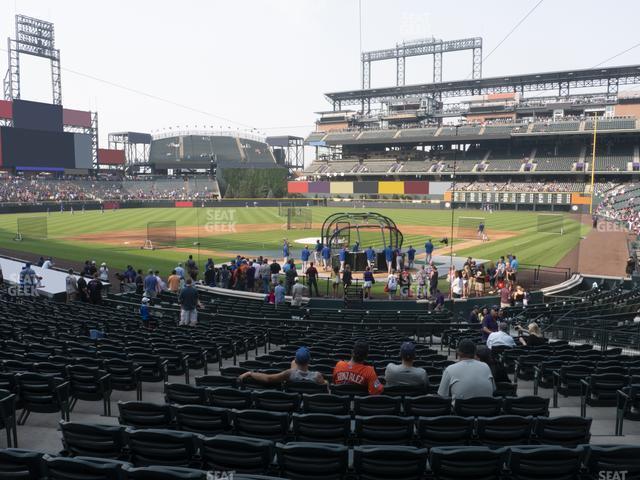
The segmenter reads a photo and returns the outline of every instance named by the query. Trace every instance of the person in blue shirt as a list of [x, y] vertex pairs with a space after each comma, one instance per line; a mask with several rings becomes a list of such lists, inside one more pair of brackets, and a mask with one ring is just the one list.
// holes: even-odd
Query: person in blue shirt
[[142, 323], [144, 328], [149, 328], [149, 320], [150, 316], [149, 307], [149, 298], [145, 297], [143, 297], [141, 303], [140, 310], [140, 314]]
[[426, 262], [428, 264], [430, 264], [432, 259], [432, 255], [434, 250], [434, 246], [430, 238], [429, 238], [425, 244]]
[[375, 266], [376, 253], [374, 249], [370, 246], [365, 250], [368, 265], [372, 272]]
[[352, 248], [352, 251], [353, 253], [357, 253], [359, 250], [360, 246], [359, 241], [356, 241]]
[[290, 246], [286, 238], [283, 241], [282, 254], [283, 252], [283, 263], [287, 263], [288, 262], [288, 258], [290, 254]]
[[511, 267], [514, 272], [517, 272], [519, 265], [519, 263], [515, 255], [513, 255], [512, 257], [511, 264], [510, 262]]
[[305, 246], [301, 253], [302, 267], [302, 271], [305, 273], [308, 267], [308, 264], [311, 253], [307, 245], [305, 245]]
[[325, 271], [329, 269], [330, 262], [331, 256], [331, 250], [326, 244], [323, 248], [321, 253], [322, 257], [323, 270]]
[[316, 243], [314, 251], [314, 255], [315, 265], [319, 267], [321, 263], [321, 261], [323, 246], [322, 242], [318, 239]]
[[145, 295], [149, 298], [155, 298], [157, 293], [157, 285], [158, 277], [154, 274], [153, 270], [150, 269], [147, 276], [144, 279], [144, 291]]
[[416, 251], [411, 245], [407, 251], [408, 262], [408, 266], [409, 270], [414, 268], [414, 264]]
[[285, 302], [285, 288], [283, 285], [283, 281], [281, 280], [280, 279], [274, 290], [275, 296], [275, 304], [276, 306]]
[[389, 245], [387, 245], [384, 250], [385, 258], [385, 260], [387, 264], [388, 270], [388, 274], [391, 274], [392, 270], [393, 259], [393, 255], [394, 253], [392, 247]]
[[340, 272], [344, 271], [344, 268], [347, 256], [348, 251], [346, 246], [342, 246], [344, 247], [339, 251], [340, 271]]
[[184, 278], [184, 273], [185, 271], [182, 265], [182, 263], [179, 263], [177, 267], [175, 268], [176, 274], [177, 275], [182, 279]]

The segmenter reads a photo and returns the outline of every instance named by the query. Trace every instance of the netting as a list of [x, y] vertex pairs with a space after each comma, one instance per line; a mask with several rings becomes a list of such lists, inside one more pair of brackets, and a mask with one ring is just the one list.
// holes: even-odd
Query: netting
[[312, 229], [312, 212], [311, 208], [303, 207], [287, 207], [287, 230], [298, 229]]
[[157, 222], [147, 222], [147, 237], [144, 246], [141, 248], [148, 249], [168, 248], [176, 246], [176, 221], [159, 221]]
[[279, 202], [278, 205], [278, 215], [281, 217], [288, 217], [289, 213], [289, 208], [291, 208], [294, 206], [292, 202]]
[[16, 235], [14, 239], [18, 241], [26, 239], [39, 240], [47, 239], [48, 234], [47, 221], [47, 217], [25, 217], [21, 218], [17, 218], [17, 222]]
[[565, 226], [564, 224], [565, 218], [563, 214], [539, 214], [537, 217], [537, 232], [542, 233], [556, 234], [563, 235], [565, 231]]
[[457, 225], [455, 233], [455, 238], [468, 239], [474, 239], [481, 238], [483, 232], [486, 233], [485, 217], [459, 217], [457, 220]]

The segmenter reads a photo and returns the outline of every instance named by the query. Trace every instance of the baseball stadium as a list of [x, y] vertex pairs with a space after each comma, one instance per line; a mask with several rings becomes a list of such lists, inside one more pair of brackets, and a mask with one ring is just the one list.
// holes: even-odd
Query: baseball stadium
[[[100, 112], [68, 107], [62, 96], [60, 44], [71, 49], [49, 21], [17, 13], [9, 47], [0, 112], [0, 426], [0, 478], [33, 480], [237, 479], [443, 480], [448, 479], [640, 479], [640, 152], [640, 64], [602, 65], [636, 48], [640, 43], [593, 67], [485, 76], [482, 63], [511, 36], [488, 48], [482, 37], [405, 40], [378, 50], [363, 50], [360, 30], [359, 83], [351, 90], [309, 92], [324, 103], [305, 134], [266, 135], [256, 128], [188, 126], [160, 130], [132, 128], [125, 116], [109, 120], [119, 131], [100, 132]], [[24, 96], [24, 58], [34, 56], [51, 64], [51, 102], [33, 101]], [[431, 77], [409, 84], [407, 72], [416, 58], [433, 64]], [[394, 85], [379, 86], [371, 78], [379, 63], [393, 66]], [[465, 58], [465, 76], [443, 80], [443, 65]], [[203, 111], [172, 100], [160, 99], [200, 115]], [[514, 26], [514, 31], [540, 6], [541, 0]], [[347, 76], [333, 84], [350, 87]]]

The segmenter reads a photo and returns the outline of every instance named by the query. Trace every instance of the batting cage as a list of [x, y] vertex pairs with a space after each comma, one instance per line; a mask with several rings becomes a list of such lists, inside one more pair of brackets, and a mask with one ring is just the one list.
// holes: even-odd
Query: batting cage
[[47, 217], [19, 217], [17, 220], [16, 234], [14, 240], [19, 241], [26, 240], [40, 240], [47, 239], [48, 234], [47, 221]]
[[161, 248], [170, 248], [176, 246], [176, 221], [158, 221], [156, 222], [147, 222], [147, 236], [144, 244], [141, 248], [149, 250], [153, 250]]
[[458, 217], [454, 237], [461, 239], [476, 239], [481, 238], [486, 233], [485, 222], [485, 217]]
[[561, 235], [565, 234], [565, 216], [562, 214], [538, 214], [537, 219], [537, 233], [545, 233]]
[[312, 212], [311, 208], [301, 207], [288, 207], [286, 216], [287, 220], [287, 230], [302, 229], [308, 230], [312, 228]]

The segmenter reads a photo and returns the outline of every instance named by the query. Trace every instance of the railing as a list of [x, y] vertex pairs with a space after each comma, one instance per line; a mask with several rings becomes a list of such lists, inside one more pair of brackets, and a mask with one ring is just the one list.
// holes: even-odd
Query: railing
[[520, 264], [518, 270], [517, 277], [518, 283], [522, 285], [526, 288], [542, 288], [559, 284], [568, 280], [571, 276], [571, 269], [567, 267], [557, 267], [541, 265], [524, 264]]

